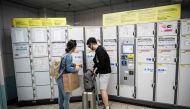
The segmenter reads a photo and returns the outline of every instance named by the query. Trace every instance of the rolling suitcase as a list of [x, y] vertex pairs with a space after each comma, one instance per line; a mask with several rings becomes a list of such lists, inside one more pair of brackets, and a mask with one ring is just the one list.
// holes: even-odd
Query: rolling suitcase
[[96, 109], [96, 100], [95, 93], [93, 92], [83, 92], [82, 98], [82, 102], [83, 104], [82, 105], [83, 109]]

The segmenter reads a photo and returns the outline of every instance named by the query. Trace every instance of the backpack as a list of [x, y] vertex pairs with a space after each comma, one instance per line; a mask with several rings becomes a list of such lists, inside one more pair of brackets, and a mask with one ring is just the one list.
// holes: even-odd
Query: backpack
[[93, 70], [88, 69], [84, 74], [83, 81], [84, 79], [84, 88], [86, 92], [90, 92], [94, 90], [95, 88], [95, 77], [92, 71]]

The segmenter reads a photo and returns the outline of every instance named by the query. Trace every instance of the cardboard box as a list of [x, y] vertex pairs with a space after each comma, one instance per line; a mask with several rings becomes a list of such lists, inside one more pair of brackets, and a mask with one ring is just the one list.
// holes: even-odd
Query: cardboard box
[[79, 78], [78, 73], [65, 73], [67, 74], [63, 74], [64, 91], [67, 92], [71, 92], [75, 89], [79, 88], [80, 86]]

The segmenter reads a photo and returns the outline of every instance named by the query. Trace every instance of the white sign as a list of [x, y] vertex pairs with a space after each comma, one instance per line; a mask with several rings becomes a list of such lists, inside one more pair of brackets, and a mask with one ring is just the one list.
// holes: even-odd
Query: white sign
[[25, 57], [29, 57], [29, 44], [24, 43], [26, 44], [22, 43], [16, 43], [18, 44], [13, 44], [13, 57], [16, 58]]

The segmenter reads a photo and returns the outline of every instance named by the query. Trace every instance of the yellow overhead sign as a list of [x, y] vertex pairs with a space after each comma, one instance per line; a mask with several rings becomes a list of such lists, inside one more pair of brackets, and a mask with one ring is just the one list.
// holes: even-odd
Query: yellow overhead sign
[[176, 5], [171, 5], [158, 7], [142, 9], [129, 11], [120, 12], [105, 14], [103, 16], [103, 26], [119, 25], [128, 24], [145, 23], [150, 22], [154, 22], [170, 20], [176, 20], [180, 19], [181, 13], [181, 4], [174, 4]]
[[13, 21], [13, 27], [36, 27], [51, 26], [65, 26], [67, 25], [66, 20], [66, 18], [14, 18]]

